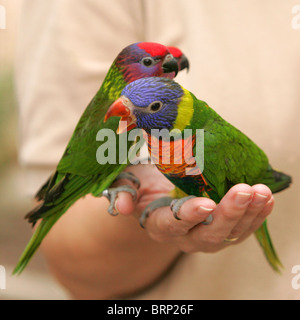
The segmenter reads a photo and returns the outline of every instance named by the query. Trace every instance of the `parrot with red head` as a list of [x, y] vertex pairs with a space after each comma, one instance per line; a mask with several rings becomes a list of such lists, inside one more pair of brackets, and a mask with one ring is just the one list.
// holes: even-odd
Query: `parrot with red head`
[[[153, 76], [173, 79], [179, 71], [188, 67], [187, 59], [180, 50], [173, 47], [169, 50], [166, 46], [152, 42], [139, 42], [128, 46], [121, 51], [112, 64], [100, 88], [83, 113], [71, 137], [63, 155], [55, 171], [37, 193], [36, 198], [42, 202], [24, 217], [34, 226], [41, 218], [41, 222], [38, 226], [20, 258], [14, 270], [14, 274], [22, 272], [40, 245], [42, 241], [52, 227], [63, 214], [67, 211], [69, 207], [82, 197], [90, 193], [95, 196], [101, 196], [105, 190], [105, 195], [110, 198], [114, 195], [114, 200], [118, 192], [125, 191], [130, 192], [134, 197], [134, 190], [128, 186], [118, 190], [109, 190], [110, 185], [120, 176], [128, 164], [125, 160], [114, 164], [109, 163], [100, 165], [96, 158], [97, 149], [105, 142], [96, 139], [99, 129], [118, 130], [118, 119], [111, 119], [104, 124], [104, 117], [109, 107], [120, 95], [126, 85], [138, 79]], [[119, 138], [117, 135], [115, 148], [117, 153], [119, 152]], [[126, 178], [139, 183], [135, 177], [127, 174]], [[176, 58], [172, 55], [171, 51], [176, 52]], [[128, 143], [128, 149], [132, 146]], [[111, 207], [113, 209], [113, 200]]]

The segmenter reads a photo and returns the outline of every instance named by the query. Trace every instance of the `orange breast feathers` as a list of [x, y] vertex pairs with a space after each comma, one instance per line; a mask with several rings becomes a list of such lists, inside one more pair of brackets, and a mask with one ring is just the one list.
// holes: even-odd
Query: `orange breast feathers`
[[179, 177], [183, 177], [187, 175], [201, 175], [201, 172], [197, 165], [195, 158], [193, 155], [193, 148], [195, 144], [195, 136], [190, 135], [190, 136], [176, 140], [169, 135], [168, 139], [160, 139], [153, 135], [149, 135], [144, 132], [144, 138], [148, 145], [148, 150], [150, 154], [151, 158], [151, 163], [155, 164], [162, 173], [167, 175]]

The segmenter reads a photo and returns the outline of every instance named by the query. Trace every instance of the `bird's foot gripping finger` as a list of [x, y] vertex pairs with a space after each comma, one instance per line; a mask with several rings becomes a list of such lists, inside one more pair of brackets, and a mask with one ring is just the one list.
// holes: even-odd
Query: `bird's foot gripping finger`
[[[178, 215], [181, 208], [184, 203], [189, 200], [193, 198], [195, 198], [195, 196], [188, 196], [178, 199], [173, 199], [170, 205], [170, 208], [173, 213], [174, 217], [178, 220], [181, 220]], [[203, 225], [207, 225], [211, 224], [213, 220], [213, 216], [211, 215], [209, 215], [206, 219], [205, 221], [201, 222]]]
[[[110, 202], [110, 204], [108, 208], [108, 213], [114, 216], [118, 216], [118, 212], [116, 209], [115, 204], [119, 193], [122, 192], [127, 192], [131, 194], [133, 198], [133, 201], [135, 201], [137, 197], [137, 193], [135, 189], [129, 185], [118, 186], [120, 187], [111, 188], [107, 189], [102, 192], [102, 196], [106, 197]], [[139, 180], [133, 173], [129, 172], [123, 172], [119, 174], [115, 180], [116, 181], [121, 179], [125, 179], [130, 181], [134, 184], [137, 189], [139, 189], [140, 185], [140, 181]]]
[[142, 214], [139, 221], [141, 226], [141, 227], [145, 229], [145, 224], [147, 219], [152, 212], [157, 209], [162, 207], [166, 207], [170, 206], [170, 205], [173, 200], [173, 198], [169, 197], [162, 197], [164, 198], [160, 198], [150, 203], [145, 209], [142, 213]]
[[124, 172], [120, 173], [116, 178], [115, 181], [122, 179], [126, 179], [132, 182], [136, 187], [138, 190], [140, 187], [140, 182], [139, 180], [133, 173], [129, 172]]
[[112, 188], [107, 189], [102, 192], [102, 196], [106, 197], [110, 202], [110, 204], [108, 208], [108, 213], [113, 216], [116, 216], [120, 213], [116, 210], [115, 205], [119, 192], [127, 192], [131, 194], [133, 198], [133, 201], [135, 201], [137, 197], [137, 193], [135, 189], [128, 185], [123, 185], [123, 186]]

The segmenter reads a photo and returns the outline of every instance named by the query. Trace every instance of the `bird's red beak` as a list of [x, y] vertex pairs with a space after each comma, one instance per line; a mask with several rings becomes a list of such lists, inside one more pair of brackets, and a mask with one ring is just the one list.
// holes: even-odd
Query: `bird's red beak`
[[130, 108], [126, 105], [128, 101], [127, 98], [121, 97], [113, 103], [108, 110], [105, 116], [104, 121], [105, 122], [110, 118], [114, 116], [122, 117], [121, 118], [119, 124], [119, 126], [116, 133], [119, 134], [123, 133], [132, 129], [136, 127], [135, 118], [135, 117], [132, 113]]

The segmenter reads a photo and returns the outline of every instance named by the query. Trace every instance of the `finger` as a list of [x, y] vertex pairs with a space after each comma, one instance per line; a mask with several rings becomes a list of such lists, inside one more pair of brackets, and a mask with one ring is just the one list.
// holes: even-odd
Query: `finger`
[[178, 218], [186, 225], [194, 225], [205, 221], [210, 214], [216, 209], [216, 205], [214, 201], [210, 199], [206, 198], [193, 198], [183, 203], [177, 215], [177, 219]]
[[238, 184], [230, 189], [226, 195], [223, 198], [217, 207], [214, 211], [214, 220], [211, 225], [205, 226], [200, 225], [195, 228], [190, 232], [190, 236], [195, 242], [199, 242], [206, 243], [208, 247], [213, 246], [217, 246], [223, 244], [224, 240], [228, 237], [233, 229], [238, 223], [245, 213], [250, 203], [253, 196], [252, 188], [248, 185], [244, 184]]
[[122, 192], [118, 193], [117, 199], [115, 203], [115, 208], [117, 212], [124, 215], [128, 215], [132, 214], [135, 208], [135, 204], [137, 200], [139, 195], [137, 185], [132, 181], [128, 179], [118, 179], [113, 183], [112, 187], [129, 186], [136, 191], [137, 196], [134, 200], [133, 195], [128, 192]]
[[194, 199], [187, 200], [182, 206], [178, 215], [181, 219], [180, 221], [174, 218], [173, 214], [169, 207], [160, 208], [152, 212], [147, 221], [146, 228], [150, 235], [158, 239], [165, 239], [169, 237], [176, 237], [181, 236], [186, 234], [194, 227], [200, 223], [206, 220], [209, 215], [213, 212], [216, 206], [215, 202], [210, 199], [204, 198], [192, 198]]
[[272, 196], [272, 192], [267, 186], [260, 184], [252, 186], [252, 189], [254, 194], [250, 203], [244, 215], [233, 229], [228, 238], [239, 238], [246, 232], [250, 229], [254, 220], [260, 215], [266, 204], [270, 200]]
[[251, 227], [249, 229], [249, 233], [252, 233], [256, 231], [263, 223], [267, 217], [269, 215], [270, 215], [274, 206], [274, 198], [272, 195], [271, 197], [266, 204], [263, 209], [254, 220], [252, 223]]

